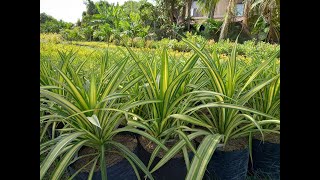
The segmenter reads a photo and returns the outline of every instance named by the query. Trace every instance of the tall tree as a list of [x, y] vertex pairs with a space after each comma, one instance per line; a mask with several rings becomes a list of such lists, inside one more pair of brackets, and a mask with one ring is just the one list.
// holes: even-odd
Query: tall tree
[[144, 26], [148, 26], [147, 25], [151, 26], [155, 29], [156, 22], [158, 17], [158, 11], [157, 13], [156, 9], [151, 3], [147, 2], [143, 2], [140, 7], [139, 10], [140, 15], [143, 22]]
[[98, 9], [97, 11], [96, 6], [94, 2], [90, 0], [87, 0], [87, 2], [85, 2], [87, 11], [88, 16], [89, 15], [98, 14]]
[[165, 16], [167, 17], [170, 22], [169, 24], [177, 24], [179, 19], [181, 19], [180, 17], [182, 13], [181, 12], [182, 7], [185, 5], [185, 1], [181, 0], [156, 0], [157, 4], [158, 7], [163, 11]]
[[47, 21], [58, 21], [56, 19], [51, 16], [46, 14], [47, 13], [42, 12], [44, 13], [40, 13], [40, 23], [45, 23]]
[[219, 38], [219, 40], [225, 39], [225, 38], [227, 35], [229, 26], [231, 22], [234, 15], [234, 11], [236, 0], [229, 0], [229, 1], [225, 17], [224, 18], [224, 22], [223, 22]]

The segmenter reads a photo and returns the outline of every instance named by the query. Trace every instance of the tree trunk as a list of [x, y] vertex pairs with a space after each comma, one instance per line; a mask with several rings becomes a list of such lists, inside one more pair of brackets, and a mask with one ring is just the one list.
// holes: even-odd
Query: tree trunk
[[221, 32], [219, 37], [219, 41], [226, 38], [226, 37], [228, 33], [228, 31], [229, 25], [231, 21], [234, 14], [235, 0], [229, 0], [229, 5], [228, 3], [227, 11], [225, 16], [224, 21], [222, 25]]
[[273, 13], [273, 9], [270, 9], [268, 18], [269, 28], [268, 39], [267, 37], [268, 42], [273, 43], [278, 42], [279, 40], [279, 38], [273, 23], [272, 22]]
[[251, 37], [251, 34], [249, 28], [249, 16], [251, 4], [251, 0], [245, 0], [244, 3], [245, 3], [244, 6], [243, 20], [242, 24], [242, 28], [247, 35]]
[[188, 31], [190, 31], [190, 27], [191, 17], [191, 12], [192, 0], [187, 0], [186, 4], [187, 16], [187, 27]]
[[174, 15], [175, 13], [175, 6], [174, 2], [176, 1], [172, 0], [171, 3], [171, 7], [169, 11], [171, 12], [169, 12], [170, 14], [171, 23], [175, 23]]
[[181, 12], [181, 8], [185, 7], [183, 6], [179, 6], [175, 8], [175, 11], [174, 16], [176, 20], [176, 24], [179, 24], [179, 20], [180, 21], [182, 17], [181, 14], [183, 14], [183, 12]]
[[212, 10], [209, 12], [208, 18], [214, 19], [214, 14], [216, 6], [213, 6]]
[[186, 8], [187, 8], [185, 4], [182, 9], [182, 14], [181, 16], [182, 22], [180, 23], [185, 24]]

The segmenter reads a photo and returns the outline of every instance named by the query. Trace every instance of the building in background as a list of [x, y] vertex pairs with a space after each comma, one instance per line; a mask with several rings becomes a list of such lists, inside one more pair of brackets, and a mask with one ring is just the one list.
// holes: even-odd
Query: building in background
[[[223, 19], [226, 12], [228, 6], [229, 0], [220, 0], [217, 4], [214, 13], [214, 19], [218, 19], [222, 20]], [[191, 9], [191, 15], [192, 19], [197, 20], [206, 19], [208, 18], [208, 14], [202, 14], [199, 10], [199, 8], [197, 0], [195, 0], [192, 2]], [[243, 12], [244, 7], [243, 0], [237, 0], [237, 3], [235, 9], [236, 13], [235, 11], [236, 18], [235, 16], [235, 21], [240, 21], [242, 20]]]

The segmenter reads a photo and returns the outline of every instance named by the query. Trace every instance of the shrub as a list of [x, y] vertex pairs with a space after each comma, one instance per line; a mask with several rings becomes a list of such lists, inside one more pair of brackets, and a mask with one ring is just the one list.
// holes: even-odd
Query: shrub
[[79, 27], [76, 27], [72, 29], [65, 29], [60, 33], [65, 40], [72, 41], [80, 41], [85, 39], [85, 37], [83, 36], [81, 31]]
[[40, 34], [40, 41], [43, 42], [47, 42], [57, 44], [62, 42], [63, 41], [63, 37], [59, 34], [55, 33], [51, 33], [45, 34], [41, 33], [43, 34]]
[[148, 48], [152, 48], [153, 49], [157, 48], [157, 42], [152, 40], [147, 40], [145, 43], [145, 47]]
[[145, 40], [144, 42], [143, 38], [139, 37], [135, 37], [135, 39], [134, 37], [132, 41], [133, 47], [139, 48], [141, 48], [145, 47]]
[[[207, 39], [213, 39], [218, 40], [220, 32], [220, 27], [221, 27], [223, 22], [221, 21], [216, 20], [212, 19], [208, 19], [205, 23], [201, 24], [198, 25], [197, 30], [199, 33], [199, 34], [203, 36]], [[199, 32], [199, 29], [202, 24], [205, 28], [204, 31]]]
[[191, 50], [186, 43], [185, 43], [181, 41], [177, 42], [174, 42], [172, 49], [175, 50], [184, 52], [188, 52], [191, 51]]

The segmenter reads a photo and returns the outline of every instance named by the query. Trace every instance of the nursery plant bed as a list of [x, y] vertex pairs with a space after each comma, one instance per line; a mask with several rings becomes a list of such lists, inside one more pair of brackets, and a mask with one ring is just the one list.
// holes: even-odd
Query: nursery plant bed
[[254, 136], [252, 143], [252, 157], [253, 161], [249, 166], [249, 168], [251, 168], [252, 173], [258, 176], [267, 177], [273, 180], [277, 180], [280, 179], [280, 135], [276, 134], [265, 134], [264, 142], [263, 143], [261, 135], [258, 134]]
[[[153, 173], [152, 174], [155, 180], [184, 180], [187, 173], [187, 171], [182, 151], [178, 153], [170, 160], [164, 165]], [[157, 145], [149, 140], [142, 136], [141, 135], [138, 139], [139, 143], [138, 148], [138, 155], [142, 162], [147, 166], [152, 153], [157, 146]], [[151, 169], [158, 163], [165, 154], [165, 150], [161, 149], [158, 154], [155, 158], [151, 166]], [[178, 141], [179, 140], [172, 140], [174, 141], [169, 141], [165, 144], [169, 149], [175, 145]], [[187, 152], [189, 153], [190, 162], [193, 155], [192, 151]]]
[[[222, 144], [216, 149], [211, 158], [207, 166], [206, 175], [204, 179], [211, 180], [211, 179], [218, 180], [245, 180], [247, 176], [249, 154], [248, 143], [248, 138], [240, 138], [238, 139], [233, 139], [229, 140], [225, 147], [222, 147]], [[200, 138], [196, 139], [199, 143], [203, 140], [199, 141]]]
[[[131, 165], [125, 158], [114, 152], [118, 150], [112, 147], [107, 149], [106, 155], [107, 175], [108, 180], [116, 180], [120, 179], [133, 180], [137, 179], [136, 175]], [[117, 135], [112, 139], [126, 146], [131, 152], [137, 153], [137, 139], [133, 136], [126, 134], [120, 134], [122, 135]], [[75, 162], [68, 167], [71, 175], [75, 173], [79, 169], [89, 162], [94, 157], [85, 157]], [[86, 180], [92, 167], [92, 163], [85, 168], [77, 175], [76, 175], [74, 179], [79, 180]], [[79, 150], [78, 156], [89, 154], [97, 152], [97, 150], [89, 147], [84, 147]], [[101, 180], [100, 161], [99, 163], [99, 159], [96, 165], [95, 170], [92, 180]]]

